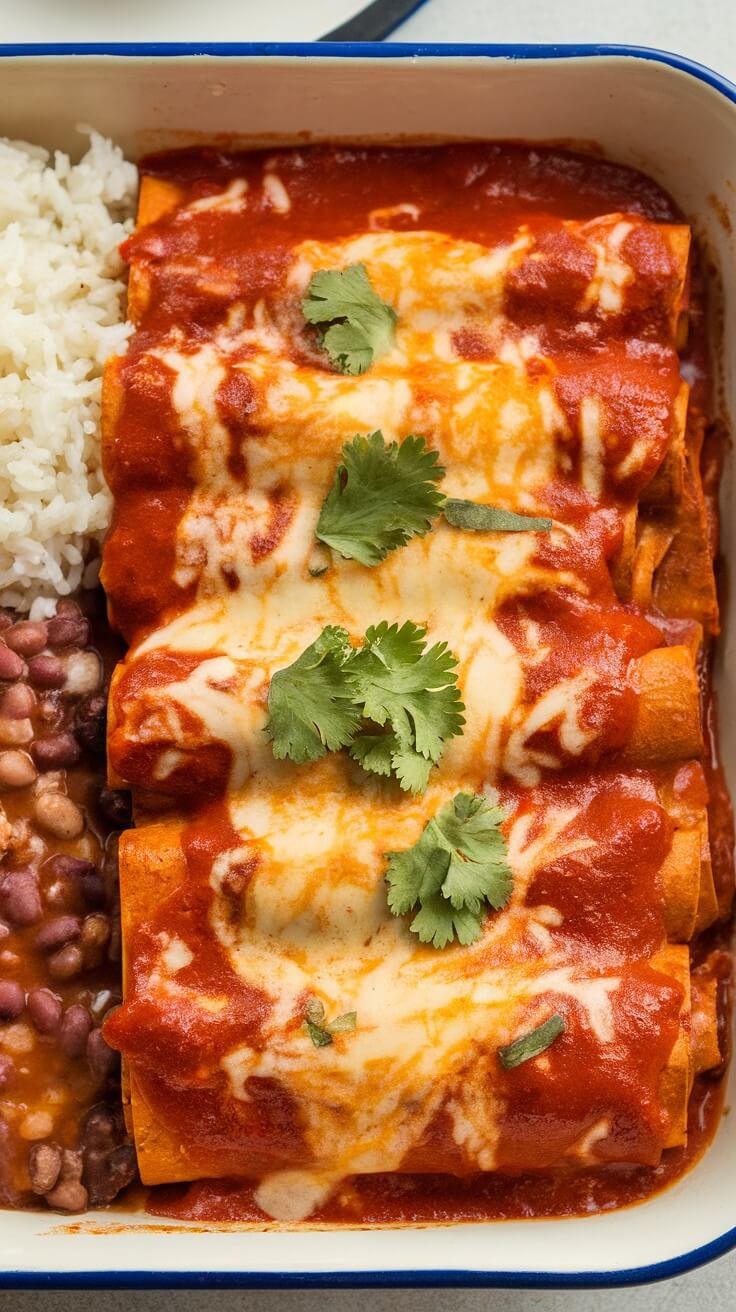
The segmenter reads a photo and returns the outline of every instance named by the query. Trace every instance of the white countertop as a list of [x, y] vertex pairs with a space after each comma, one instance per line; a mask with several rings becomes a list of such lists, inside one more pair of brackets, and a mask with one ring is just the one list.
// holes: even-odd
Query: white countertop
[[710, 66], [736, 81], [736, 4], [731, 0], [555, 0], [515, 0], [511, 4], [492, 0], [428, 0], [392, 35], [391, 41], [474, 41], [500, 43], [618, 43], [650, 46], [677, 52]]
[[[112, 1312], [169, 1312], [174, 1299], [177, 1312], [237, 1312], [350, 1312], [357, 1306], [364, 1312], [476, 1312], [656, 1312], [731, 1312], [736, 1304], [736, 1254], [682, 1278], [636, 1290], [567, 1292], [446, 1290], [438, 1291], [191, 1292], [19, 1293], [0, 1293], [0, 1312]], [[581, 0], [516, 0], [512, 5], [486, 0], [425, 0], [424, 4], [394, 35], [392, 40], [516, 43], [547, 42], [557, 44], [587, 42], [650, 45], [675, 51], [712, 66], [736, 81], [736, 3], [732, 0]], [[0, 29], [4, 40], [32, 39], [29, 31], [10, 31], [5, 20], [26, 27], [30, 8], [55, 9], [57, 24], [61, 12], [87, 10], [90, 40], [106, 39], [96, 25], [96, 4], [42, 0], [0, 0]], [[266, 28], [255, 33], [240, 30], [248, 0], [239, 0], [237, 21], [229, 28], [230, 39], [286, 39], [308, 35], [284, 23], [284, 4], [272, 4]], [[191, 11], [188, 0], [178, 0], [177, 6], [166, 4], [170, 17], [165, 38], [174, 41], [204, 34], [181, 29], [181, 18]], [[234, 12], [231, 0], [210, 0], [197, 10], [210, 14], [217, 28], [211, 39], [222, 39], [222, 17]], [[153, 38], [133, 24], [135, 10], [143, 17], [138, 0], [127, 0], [120, 10], [127, 14], [127, 31], [117, 34], [117, 39]], [[316, 10], [334, 13], [333, 0], [318, 0], [310, 5], [313, 20]], [[65, 35], [47, 31], [46, 40], [63, 40]], [[331, 1242], [324, 1237], [315, 1237], [315, 1242]]]

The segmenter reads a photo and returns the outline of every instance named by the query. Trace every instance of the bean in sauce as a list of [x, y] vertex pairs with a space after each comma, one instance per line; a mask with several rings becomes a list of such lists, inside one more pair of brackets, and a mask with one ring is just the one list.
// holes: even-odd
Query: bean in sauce
[[74, 600], [60, 601], [56, 615], [47, 621], [31, 621], [0, 611], [0, 1062], [0, 1204], [46, 1206], [71, 1213], [107, 1204], [136, 1176], [135, 1152], [127, 1136], [120, 1105], [119, 1060], [102, 1035], [101, 1026], [108, 1011], [120, 1002], [116, 830], [130, 822], [129, 798], [105, 787], [105, 674], [102, 659], [91, 643], [92, 624]]

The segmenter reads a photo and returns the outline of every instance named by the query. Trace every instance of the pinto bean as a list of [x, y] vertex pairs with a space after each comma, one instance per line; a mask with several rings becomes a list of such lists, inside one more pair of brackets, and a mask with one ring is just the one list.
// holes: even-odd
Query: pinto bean
[[75, 614], [68, 612], [62, 612], [48, 622], [48, 644], [53, 648], [75, 647], [82, 648], [88, 645], [90, 637], [90, 624], [81, 614]]
[[6, 873], [0, 877], [0, 912], [9, 923], [19, 928], [37, 923], [42, 914], [42, 904], [36, 875], [30, 869], [18, 869]]
[[88, 1193], [80, 1181], [66, 1181], [59, 1184], [46, 1195], [46, 1201], [52, 1208], [71, 1213], [82, 1212], [88, 1207]]
[[25, 992], [19, 983], [13, 980], [3, 979], [0, 983], [0, 1021], [13, 1021], [19, 1018], [25, 1007]]
[[63, 1149], [61, 1165], [58, 1184], [46, 1194], [46, 1201], [52, 1207], [71, 1212], [82, 1211], [88, 1206], [88, 1192], [81, 1182], [83, 1159], [81, 1151]]
[[75, 856], [64, 854], [56, 854], [45, 863], [44, 870], [54, 876], [68, 876], [79, 878], [96, 872], [96, 867], [92, 862]]
[[25, 719], [31, 715], [36, 701], [33, 691], [27, 684], [18, 683], [8, 686], [0, 699], [0, 717], [11, 719]]
[[32, 751], [35, 762], [41, 770], [56, 769], [73, 765], [77, 762], [81, 753], [80, 747], [72, 733], [67, 731], [40, 738], [33, 744]]
[[109, 918], [105, 914], [97, 913], [86, 916], [81, 926], [81, 941], [84, 946], [90, 948], [102, 947], [107, 943], [110, 937], [111, 930]]
[[61, 1022], [63, 1009], [60, 999], [47, 988], [38, 988], [29, 992], [27, 1001], [28, 1011], [35, 1028], [40, 1034], [52, 1034], [56, 1033]]
[[59, 793], [43, 793], [35, 799], [34, 812], [37, 823], [46, 832], [61, 839], [74, 839], [82, 834], [85, 824], [84, 817], [80, 809], [71, 798]]
[[52, 919], [42, 926], [35, 936], [35, 945], [42, 952], [54, 950], [79, 937], [81, 930], [81, 923], [78, 917], [70, 915], [63, 915]]
[[48, 972], [54, 980], [64, 981], [74, 978], [80, 974], [84, 964], [81, 950], [76, 944], [70, 943], [61, 948], [48, 960]]
[[70, 1058], [76, 1058], [85, 1054], [87, 1042], [92, 1026], [92, 1021], [88, 1011], [85, 1007], [79, 1004], [72, 1004], [65, 1013], [60, 1027], [58, 1039], [61, 1050]]
[[39, 1195], [44, 1195], [54, 1188], [60, 1175], [62, 1164], [62, 1149], [55, 1144], [51, 1143], [36, 1143], [30, 1152], [28, 1163], [29, 1173], [33, 1192]]
[[100, 695], [93, 695], [80, 702], [75, 712], [74, 725], [74, 733], [77, 740], [82, 746], [93, 752], [100, 754], [104, 754], [106, 743], [106, 699]]
[[100, 1029], [94, 1029], [90, 1034], [87, 1041], [87, 1060], [92, 1075], [101, 1082], [109, 1078], [116, 1070], [119, 1060], [119, 1055], [107, 1043]]
[[129, 1143], [124, 1143], [106, 1153], [94, 1149], [85, 1154], [84, 1174], [83, 1178], [89, 1195], [89, 1201], [92, 1206], [106, 1206], [134, 1179], [136, 1172], [136, 1157], [134, 1147]]
[[32, 657], [28, 662], [28, 678], [35, 687], [42, 689], [58, 689], [64, 685], [66, 678], [64, 666], [58, 657], [48, 653], [41, 653]]
[[31, 721], [29, 717], [15, 718], [0, 717], [0, 744], [7, 746], [24, 746], [33, 740], [33, 730]]
[[11, 749], [0, 753], [0, 788], [16, 788], [27, 787], [36, 780], [37, 772], [32, 760], [25, 752]]
[[4, 640], [0, 640], [0, 679], [7, 680], [15, 680], [25, 673], [25, 665], [21, 656], [9, 648]]
[[87, 1113], [82, 1123], [81, 1130], [82, 1141], [89, 1149], [109, 1149], [117, 1138], [123, 1133], [123, 1126], [122, 1117], [118, 1115], [118, 1110], [112, 1108], [103, 1101], [94, 1105]]
[[103, 907], [107, 901], [103, 877], [91, 861], [65, 854], [58, 854], [48, 860], [43, 867], [43, 875], [48, 876], [54, 881], [60, 881], [65, 888], [77, 890], [87, 906], [94, 908]]
[[3, 637], [5, 642], [10, 649], [22, 657], [31, 657], [41, 652], [47, 644], [47, 624], [40, 621], [20, 621], [4, 631]]

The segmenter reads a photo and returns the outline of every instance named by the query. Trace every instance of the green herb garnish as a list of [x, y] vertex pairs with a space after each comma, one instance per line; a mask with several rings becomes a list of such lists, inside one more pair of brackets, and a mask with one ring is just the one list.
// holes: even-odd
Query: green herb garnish
[[269, 717], [265, 732], [272, 742], [274, 755], [279, 759], [287, 758], [299, 764], [319, 759], [327, 753], [348, 745], [356, 734], [360, 721], [353, 684], [346, 666], [352, 651], [346, 629], [327, 625], [315, 641], [289, 666], [275, 673], [271, 679], [268, 696]]
[[456, 657], [442, 641], [425, 650], [425, 629], [411, 622], [389, 625], [384, 622], [367, 630], [363, 647], [350, 658], [350, 669], [362, 717], [385, 731], [381, 735], [370, 732], [359, 735], [351, 745], [351, 753], [367, 771], [385, 775], [394, 774], [404, 791], [421, 792], [426, 786], [431, 766], [438, 763], [447, 739], [462, 733], [464, 708], [456, 680]]
[[564, 1032], [566, 1027], [564, 1018], [559, 1013], [555, 1013], [546, 1021], [527, 1034], [498, 1049], [498, 1058], [505, 1070], [512, 1069], [541, 1054]]
[[316, 538], [348, 558], [353, 558], [368, 566], [376, 565], [391, 551], [405, 544], [412, 536], [425, 534], [442, 507], [443, 497], [436, 485], [445, 474], [438, 462], [437, 453], [429, 448], [422, 437], [409, 436], [401, 443], [386, 444], [380, 430], [366, 436], [358, 435], [344, 445], [334, 482], [322, 506], [316, 530]]
[[349, 559], [355, 559], [367, 566], [377, 565], [391, 551], [403, 545], [415, 536], [423, 536], [431, 529], [434, 518], [441, 513], [451, 526], [467, 530], [491, 532], [550, 531], [552, 519], [526, 516], [488, 505], [444, 496], [438, 486], [445, 473], [436, 452], [427, 446], [424, 438], [412, 435], [400, 442], [385, 443], [381, 431], [365, 436], [357, 435], [345, 444], [333, 484], [323, 503], [315, 532], [318, 539]]
[[408, 621], [401, 626], [384, 622], [367, 630], [362, 648], [351, 648], [346, 630], [328, 626], [294, 663], [273, 675], [268, 696], [269, 716], [266, 731], [278, 759], [288, 758], [298, 763], [319, 759], [327, 751], [349, 747], [354, 758], [369, 772], [396, 778], [405, 791], [420, 792], [425, 788], [432, 765], [438, 762], [447, 739], [462, 732], [464, 707], [457, 687], [456, 658], [442, 641], [426, 649], [424, 628]]
[[325, 1007], [317, 998], [310, 998], [305, 1007], [304, 1020], [304, 1026], [315, 1047], [327, 1046], [332, 1043], [334, 1034], [350, 1032], [356, 1029], [357, 1015], [355, 1011], [344, 1013], [328, 1024], [325, 1020]]
[[321, 326], [320, 340], [332, 364], [343, 373], [354, 375], [363, 374], [374, 361], [390, 349], [394, 341], [397, 316], [393, 308], [381, 300], [373, 289], [364, 264], [354, 264], [342, 270], [320, 270], [312, 276], [302, 303], [303, 314], [310, 324]]
[[459, 793], [430, 819], [416, 843], [405, 851], [388, 853], [387, 883], [389, 909], [399, 917], [418, 908], [409, 928], [424, 942], [442, 949], [456, 938], [463, 946], [474, 942], [480, 935], [487, 905], [498, 910], [508, 902], [512, 885], [512, 873], [508, 864], [506, 842], [500, 827], [504, 817], [502, 808], [484, 797], [468, 793]]
[[523, 515], [492, 506], [460, 499], [449, 498], [444, 501], [442, 512], [446, 520], [451, 526], [473, 531], [490, 532], [549, 532], [553, 524], [551, 519]]

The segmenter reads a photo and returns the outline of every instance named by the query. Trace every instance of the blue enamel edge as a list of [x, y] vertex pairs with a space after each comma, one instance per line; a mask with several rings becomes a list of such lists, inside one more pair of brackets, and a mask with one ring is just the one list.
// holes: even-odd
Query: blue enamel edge
[[[683, 1275], [736, 1249], [736, 1226], [711, 1241], [675, 1258], [646, 1266], [613, 1271], [560, 1273], [451, 1270], [399, 1270], [384, 1272], [179, 1272], [145, 1270], [125, 1272], [0, 1272], [0, 1289], [145, 1289], [149, 1288], [182, 1289], [435, 1288], [521, 1288], [544, 1289], [615, 1287], [646, 1284]], [[697, 78], [736, 104], [736, 84], [713, 70], [686, 57], [653, 48], [614, 44], [564, 44], [560, 45], [453, 43], [333, 43], [329, 42], [217, 43], [0, 44], [0, 57], [109, 55], [132, 58], [213, 56], [220, 57], [407, 58], [473, 57], [514, 61], [610, 57], [633, 58], [662, 63]]]

